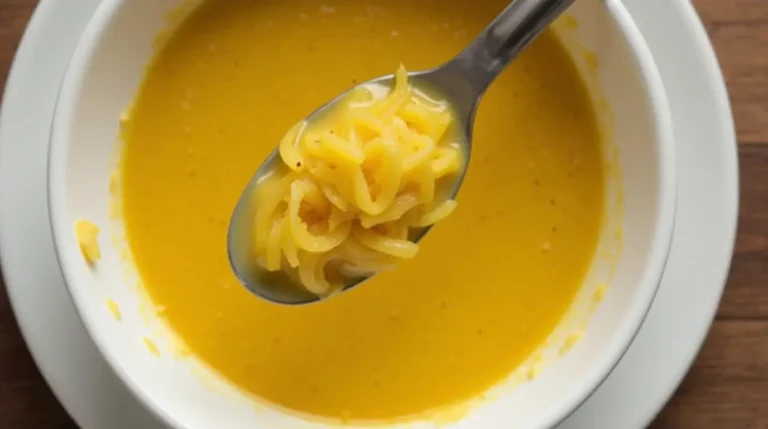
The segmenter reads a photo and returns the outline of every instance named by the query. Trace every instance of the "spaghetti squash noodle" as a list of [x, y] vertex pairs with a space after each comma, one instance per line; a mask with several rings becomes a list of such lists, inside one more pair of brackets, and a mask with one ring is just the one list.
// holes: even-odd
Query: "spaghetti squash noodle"
[[400, 65], [391, 88], [371, 83], [357, 87], [319, 120], [299, 122], [286, 133], [279, 145], [280, 165], [261, 177], [255, 192], [255, 254], [260, 265], [268, 271], [283, 271], [313, 294], [326, 295], [341, 289], [347, 280], [371, 275], [394, 266], [400, 261], [415, 258], [419, 246], [413, 241], [414, 233], [449, 216], [456, 206], [447, 191], [462, 167], [464, 158], [454, 124], [455, 114], [446, 100], [435, 99], [409, 83], [406, 69]]

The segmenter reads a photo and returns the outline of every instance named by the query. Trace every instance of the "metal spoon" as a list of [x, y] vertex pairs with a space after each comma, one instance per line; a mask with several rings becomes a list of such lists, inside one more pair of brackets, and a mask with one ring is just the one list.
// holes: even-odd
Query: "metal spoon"
[[[442, 95], [452, 103], [457, 119], [465, 130], [464, 152], [467, 156], [463, 170], [456, 180], [453, 196], [458, 191], [463, 179], [471, 147], [472, 130], [476, 108], [485, 90], [515, 57], [576, 0], [514, 0], [487, 28], [456, 57], [435, 69], [410, 73], [409, 80], [416, 86], [425, 85]], [[283, 304], [306, 304], [324, 298], [313, 295], [300, 285], [287, 286], [274, 275], [265, 273], [256, 263], [251, 253], [253, 234], [252, 226], [255, 215], [252, 205], [252, 196], [260, 178], [281, 162], [279, 154], [275, 149], [260, 167], [244, 190], [235, 208], [228, 230], [228, 253], [231, 266], [242, 284], [254, 294], [270, 301]], [[308, 123], [347, 95], [347, 91], [323, 105], [307, 118]], [[383, 85], [390, 88], [395, 76], [389, 75], [366, 82], [361, 85]], [[348, 290], [366, 279], [361, 279], [345, 286], [344, 290]], [[420, 239], [430, 228], [426, 228], [416, 239]]]

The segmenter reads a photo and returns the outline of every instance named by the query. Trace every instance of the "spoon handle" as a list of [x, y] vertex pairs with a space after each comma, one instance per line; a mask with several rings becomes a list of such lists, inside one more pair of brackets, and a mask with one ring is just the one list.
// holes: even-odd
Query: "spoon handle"
[[496, 77], [505, 67], [513, 59], [534, 39], [570, 6], [576, 0], [514, 0], [476, 39], [455, 58], [448, 63], [444, 67], [460, 73], [471, 85], [475, 96], [479, 97]]

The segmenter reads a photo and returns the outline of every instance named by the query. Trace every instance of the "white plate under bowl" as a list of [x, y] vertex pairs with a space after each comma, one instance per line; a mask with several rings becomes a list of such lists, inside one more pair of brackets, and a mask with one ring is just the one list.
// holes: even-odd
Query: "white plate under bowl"
[[[677, 226], [670, 260], [661, 289], [644, 326], [624, 359], [593, 397], [560, 426], [564, 429], [594, 428], [599, 429], [639, 428], [646, 426], [673, 391], [691, 363], [707, 331], [722, 292], [735, 237], [738, 180], [733, 126], [721, 75], [703, 28], [686, 0], [627, 0], [628, 6], [651, 47], [662, 74], [674, 116], [680, 178]], [[84, 429], [162, 427], [126, 390], [101, 359], [76, 316], [66, 294], [53, 251], [47, 214], [45, 176], [46, 146], [56, 94], [73, 48], [98, 1], [61, 2], [56, 0], [43, 0], [22, 42], [9, 80], [0, 121], [0, 251], [8, 292], [22, 332], [46, 380], [72, 416]]]

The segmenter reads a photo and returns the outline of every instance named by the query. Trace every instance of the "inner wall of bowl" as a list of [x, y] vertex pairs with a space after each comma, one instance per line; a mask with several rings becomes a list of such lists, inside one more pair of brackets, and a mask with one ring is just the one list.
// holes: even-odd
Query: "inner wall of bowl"
[[[84, 267], [75, 239], [60, 243], [63, 264], [68, 265], [69, 283], [91, 332], [108, 352], [119, 374], [130, 381], [142, 399], [184, 427], [269, 428], [299, 428], [328, 427], [322, 423], [309, 423], [267, 407], [260, 407], [192, 360], [175, 358], [156, 330], [163, 328], [157, 323], [148, 323], [141, 310], [143, 301], [136, 279], [126, 274], [121, 227], [109, 218], [109, 185], [119, 151], [119, 119], [132, 100], [153, 52], [154, 37], [167, 27], [166, 14], [181, 5], [181, 0], [146, 2], [106, 0], [92, 25], [105, 26], [91, 54], [83, 63], [72, 63], [73, 73], [79, 73], [82, 91], [60, 109], [73, 109], [67, 141], [53, 142], [68, 146], [66, 176], [51, 192], [62, 192], [65, 199], [66, 213], [54, 213], [54, 222], [61, 223], [62, 231], [82, 217], [102, 226], [101, 242], [103, 258], [95, 272]], [[512, 421], [516, 427], [538, 427], [554, 409], [575, 406], [571, 400], [615, 336], [614, 328], [622, 323], [640, 287], [638, 283], [648, 259], [658, 200], [658, 169], [655, 126], [644, 86], [633, 56], [620, 31], [599, 0], [582, 0], [570, 11], [578, 26], [566, 25], [558, 30], [577, 61], [590, 51], [598, 61], [597, 79], [610, 109], [601, 109], [608, 130], [607, 161], [620, 164], [621, 175], [610, 175], [608, 185], [609, 208], [601, 249], [616, 250], [616, 230], [623, 231], [624, 250], [618, 262], [599, 253], [583, 290], [590, 291], [616, 268], [603, 303], [592, 318], [589, 330], [571, 352], [555, 361], [533, 381], [511, 388], [500, 388], [465, 418], [448, 426], [458, 428], [504, 427]], [[117, 322], [106, 307], [105, 299], [119, 303], [123, 321]], [[160, 357], [150, 354], [142, 338], [150, 337], [160, 345]], [[624, 189], [624, 217], [612, 210]], [[580, 296], [578, 305], [592, 298], [587, 291]], [[621, 162], [613, 156], [617, 147], [621, 155]]]

